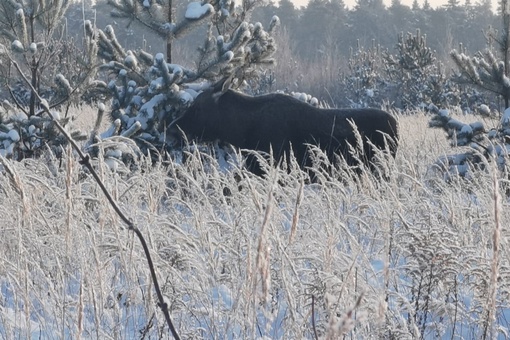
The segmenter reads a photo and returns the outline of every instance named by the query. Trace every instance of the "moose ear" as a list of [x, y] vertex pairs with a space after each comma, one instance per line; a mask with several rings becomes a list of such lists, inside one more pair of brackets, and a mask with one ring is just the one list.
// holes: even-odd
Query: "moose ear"
[[226, 92], [229, 90], [232, 82], [232, 78], [233, 76], [232, 75], [222, 79], [215, 84], [213, 86], [213, 94], [212, 96], [216, 102], [217, 102], [220, 97]]
[[228, 77], [224, 80], [221, 88], [221, 92], [224, 93], [229, 89], [230, 89], [232, 81], [232, 76]]

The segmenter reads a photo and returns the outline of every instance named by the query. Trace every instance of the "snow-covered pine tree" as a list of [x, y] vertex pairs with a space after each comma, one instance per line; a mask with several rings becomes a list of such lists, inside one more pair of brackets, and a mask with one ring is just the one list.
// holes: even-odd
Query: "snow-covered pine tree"
[[[67, 143], [55, 127], [50, 117], [46, 117], [38, 110], [40, 102], [39, 96], [43, 97], [54, 111], [54, 116], [65, 126], [70, 118], [56, 110], [69, 103], [72, 96], [78, 93], [77, 89], [91, 74], [91, 60], [78, 51], [72, 41], [65, 38], [65, 27], [62, 20], [68, 6], [68, 1], [52, 0], [35, 1], [29, 0], [0, 0], [0, 80], [4, 89], [0, 95], [5, 100], [0, 108], [0, 153], [5, 156], [20, 159], [39, 155], [41, 151], [49, 148], [56, 152], [60, 152], [61, 146]], [[72, 134], [77, 139], [83, 139], [87, 136], [77, 131]]]
[[454, 80], [459, 83], [473, 85], [484, 91], [492, 93], [503, 99], [505, 108], [510, 107], [510, 11], [510, 4], [508, 0], [501, 0], [501, 6], [502, 28], [500, 37], [498, 31], [491, 27], [485, 32], [488, 48], [484, 51], [480, 51], [472, 57], [465, 54], [464, 51], [453, 50], [450, 54], [459, 71], [454, 76]]
[[[229, 78], [238, 85], [243, 85], [247, 79], [252, 79], [268, 65], [274, 62], [271, 57], [277, 47], [271, 34], [279, 22], [278, 17], [273, 17], [266, 32], [261, 23], [252, 24], [246, 21], [250, 12], [259, 1], [243, 1], [241, 7], [235, 7], [233, 1], [210, 2], [190, 2], [182, 19], [177, 22], [160, 22], [154, 27], [171, 40], [177, 38], [187, 30], [198, 25], [208, 25], [209, 29], [202, 45], [199, 50], [195, 67], [191, 68], [168, 62], [163, 53], [151, 54], [141, 49], [134, 51], [124, 49], [116, 38], [112, 27], [108, 26], [105, 30], [94, 28], [90, 22], [86, 22], [86, 31], [88, 36], [97, 42], [98, 56], [106, 62], [99, 68], [109, 74], [109, 83], [99, 80], [92, 83], [88, 91], [91, 97], [111, 97], [111, 106], [108, 110], [112, 125], [106, 132], [99, 134], [97, 127], [91, 136], [90, 145], [106, 138], [127, 137], [134, 141], [145, 154], [154, 151], [161, 153], [171, 150], [171, 144], [167, 141], [166, 128], [178, 112], [186, 109], [200, 92], [222, 78]], [[151, 6], [161, 6], [157, 3], [138, 0], [131, 4], [134, 16], [142, 8], [149, 13], [157, 11]], [[120, 144], [105, 151], [117, 159], [123, 159], [126, 149]], [[117, 3], [115, 9], [126, 8]], [[100, 126], [99, 119], [96, 126]]]
[[457, 89], [450, 84], [445, 74], [441, 63], [436, 60], [435, 53], [431, 48], [427, 47], [426, 40], [426, 36], [417, 29], [415, 34], [410, 33], [404, 34], [403, 32], [399, 35], [397, 43], [395, 47], [397, 53], [393, 54], [387, 51], [383, 53], [385, 71], [389, 79], [389, 83], [394, 87], [391, 98], [395, 100], [394, 104], [396, 108], [405, 109], [414, 109], [419, 107], [424, 108], [426, 103], [433, 103], [437, 105], [457, 105], [460, 100]]
[[348, 67], [349, 73], [344, 76], [344, 83], [346, 91], [346, 96], [350, 107], [375, 107], [381, 105], [381, 87], [385, 85], [381, 73], [383, 69], [381, 47], [375, 44], [375, 39], [372, 43], [372, 47], [368, 48], [362, 47], [358, 39], [356, 49], [351, 48], [348, 63]]
[[[510, 39], [510, 5], [509, 0], [501, 0], [501, 14], [503, 26], [499, 38], [496, 30], [490, 29], [486, 35], [489, 47], [486, 51], [477, 53], [473, 58], [463, 53], [455, 50], [451, 51], [451, 57], [460, 71], [454, 76], [457, 82], [472, 85], [501, 97], [504, 101], [505, 109], [496, 128], [487, 130], [482, 122], [467, 124], [452, 118], [447, 110], [440, 110], [433, 106], [431, 111], [435, 114], [429, 123], [430, 127], [444, 129], [453, 146], [468, 146], [468, 149], [460, 153], [442, 158], [437, 163], [443, 169], [446, 178], [458, 175], [465, 177], [470, 175], [472, 170], [478, 168], [485, 168], [487, 162], [495, 161], [501, 171], [508, 173], [508, 155], [510, 148], [509, 140], [510, 134]], [[485, 115], [491, 115], [491, 110], [488, 104], [479, 105], [478, 113]], [[499, 55], [499, 60], [491, 47], [494, 42], [498, 47]]]

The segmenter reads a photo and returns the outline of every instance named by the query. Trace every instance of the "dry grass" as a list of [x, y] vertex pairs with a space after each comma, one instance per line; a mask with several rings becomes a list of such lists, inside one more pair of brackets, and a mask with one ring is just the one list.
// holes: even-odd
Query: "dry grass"
[[[264, 180], [234, 167], [229, 171], [219, 171], [213, 158], [193, 156], [186, 165], [140, 166], [140, 170], [111, 172], [101, 163], [96, 164], [107, 186], [122, 208], [142, 230], [153, 253], [157, 272], [177, 329], [182, 338], [255, 339], [337, 338], [344, 333], [353, 338], [494, 338], [509, 330], [509, 291], [508, 198], [494, 193], [494, 173], [481, 173], [471, 182], [444, 183], [429, 167], [438, 156], [451, 152], [441, 131], [428, 129], [426, 116], [400, 117], [401, 141], [397, 160], [389, 160], [390, 180], [381, 182], [367, 175], [358, 184], [348, 178], [304, 186], [298, 172], [274, 171]], [[0, 234], [0, 338], [165, 338], [170, 335], [156, 304], [146, 263], [137, 240], [126, 230], [88, 175], [71, 156], [68, 163], [49, 158], [8, 163], [0, 175]]]

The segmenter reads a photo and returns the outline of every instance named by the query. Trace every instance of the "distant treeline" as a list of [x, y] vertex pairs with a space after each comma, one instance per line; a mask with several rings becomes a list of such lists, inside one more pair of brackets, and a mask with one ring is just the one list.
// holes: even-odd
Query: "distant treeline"
[[[271, 1], [268, 5], [258, 7], [253, 11], [251, 21], [259, 21], [267, 26], [273, 15], [278, 15], [281, 21], [282, 29], [288, 36], [293, 52], [304, 60], [320, 59], [322, 55], [335, 53], [340, 56], [349, 56], [350, 49], [359, 46], [372, 47], [374, 43], [392, 52], [397, 42], [400, 33], [415, 32], [418, 28], [427, 38], [427, 46], [433, 50], [440, 59], [446, 58], [450, 51], [462, 44], [466, 52], [471, 53], [485, 49], [489, 43], [483, 33], [491, 26], [497, 28], [501, 27], [501, 20], [491, 7], [490, 0], [477, 1], [476, 5], [467, 0], [462, 4], [456, 0], [451, 0], [444, 6], [435, 9], [431, 7], [427, 0], [420, 6], [416, 0], [411, 7], [404, 5], [398, 0], [393, 0], [390, 6], [386, 7], [381, 0], [358, 0], [354, 9], [348, 9], [342, 0], [311, 0], [306, 7], [296, 8], [290, 0], [280, 0], [278, 4]], [[103, 28], [108, 24], [112, 24], [121, 43], [127, 48], [138, 48], [143, 46], [154, 51], [163, 50], [162, 40], [148, 32], [145, 28], [124, 19], [110, 17], [111, 7], [101, 0], [95, 4], [85, 4], [85, 18], [94, 20], [99, 28]], [[72, 5], [68, 12], [68, 33], [81, 36], [83, 14], [82, 3]], [[176, 54], [194, 50], [200, 45], [204, 37], [204, 30], [195, 30], [183, 41], [178, 42]], [[176, 17], [182, 14], [188, 3], [182, 0], [174, 2]]]
[[391, 6], [386, 7], [381, 0], [359, 0], [353, 9], [346, 8], [343, 0], [311, 0], [307, 6], [297, 9], [290, 0], [280, 0], [278, 7], [273, 4], [257, 8], [253, 15], [253, 20], [262, 22], [274, 14], [278, 15], [290, 38], [294, 45], [295, 50], [302, 58], [315, 58], [326, 52], [333, 52], [349, 56], [349, 47], [356, 48], [358, 41], [361, 46], [371, 47], [373, 43], [392, 50], [397, 42], [399, 33], [415, 33], [417, 28], [427, 36], [427, 46], [435, 50], [439, 57], [447, 55], [454, 48], [458, 48], [460, 42], [467, 51], [473, 53], [488, 46], [483, 33], [490, 25], [497, 28], [501, 26], [501, 20], [491, 9], [491, 0], [483, 0], [473, 4], [468, 0], [462, 6], [458, 0], [451, 0], [444, 6], [433, 10], [427, 0], [421, 7], [416, 0], [411, 7], [404, 5], [398, 0], [393, 0]]

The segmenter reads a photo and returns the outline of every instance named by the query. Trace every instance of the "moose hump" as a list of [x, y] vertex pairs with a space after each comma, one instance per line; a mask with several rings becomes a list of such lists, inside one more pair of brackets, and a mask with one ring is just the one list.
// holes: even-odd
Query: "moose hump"
[[[175, 126], [186, 135], [186, 139], [202, 142], [222, 141], [240, 149], [246, 149], [272, 153], [276, 160], [280, 161], [285, 155], [288, 160], [291, 150], [303, 169], [311, 165], [308, 155], [309, 145], [315, 145], [325, 152], [330, 161], [335, 164], [338, 158], [336, 155], [341, 154], [350, 166], [357, 166], [357, 159], [361, 159], [369, 168], [375, 152], [374, 147], [382, 149], [388, 148], [394, 157], [396, 152], [398, 136], [396, 118], [382, 110], [365, 108], [361, 109], [322, 109], [314, 107], [291, 96], [283, 94], [271, 94], [259, 96], [249, 96], [230, 89], [220, 92], [213, 89], [209, 89], [198, 95], [193, 104], [174, 121]], [[363, 155], [354, 158], [349, 151], [349, 144], [355, 148], [363, 150]], [[355, 124], [363, 142], [361, 148], [351, 123]], [[253, 173], [261, 174], [260, 166], [251, 164], [249, 168]]]

